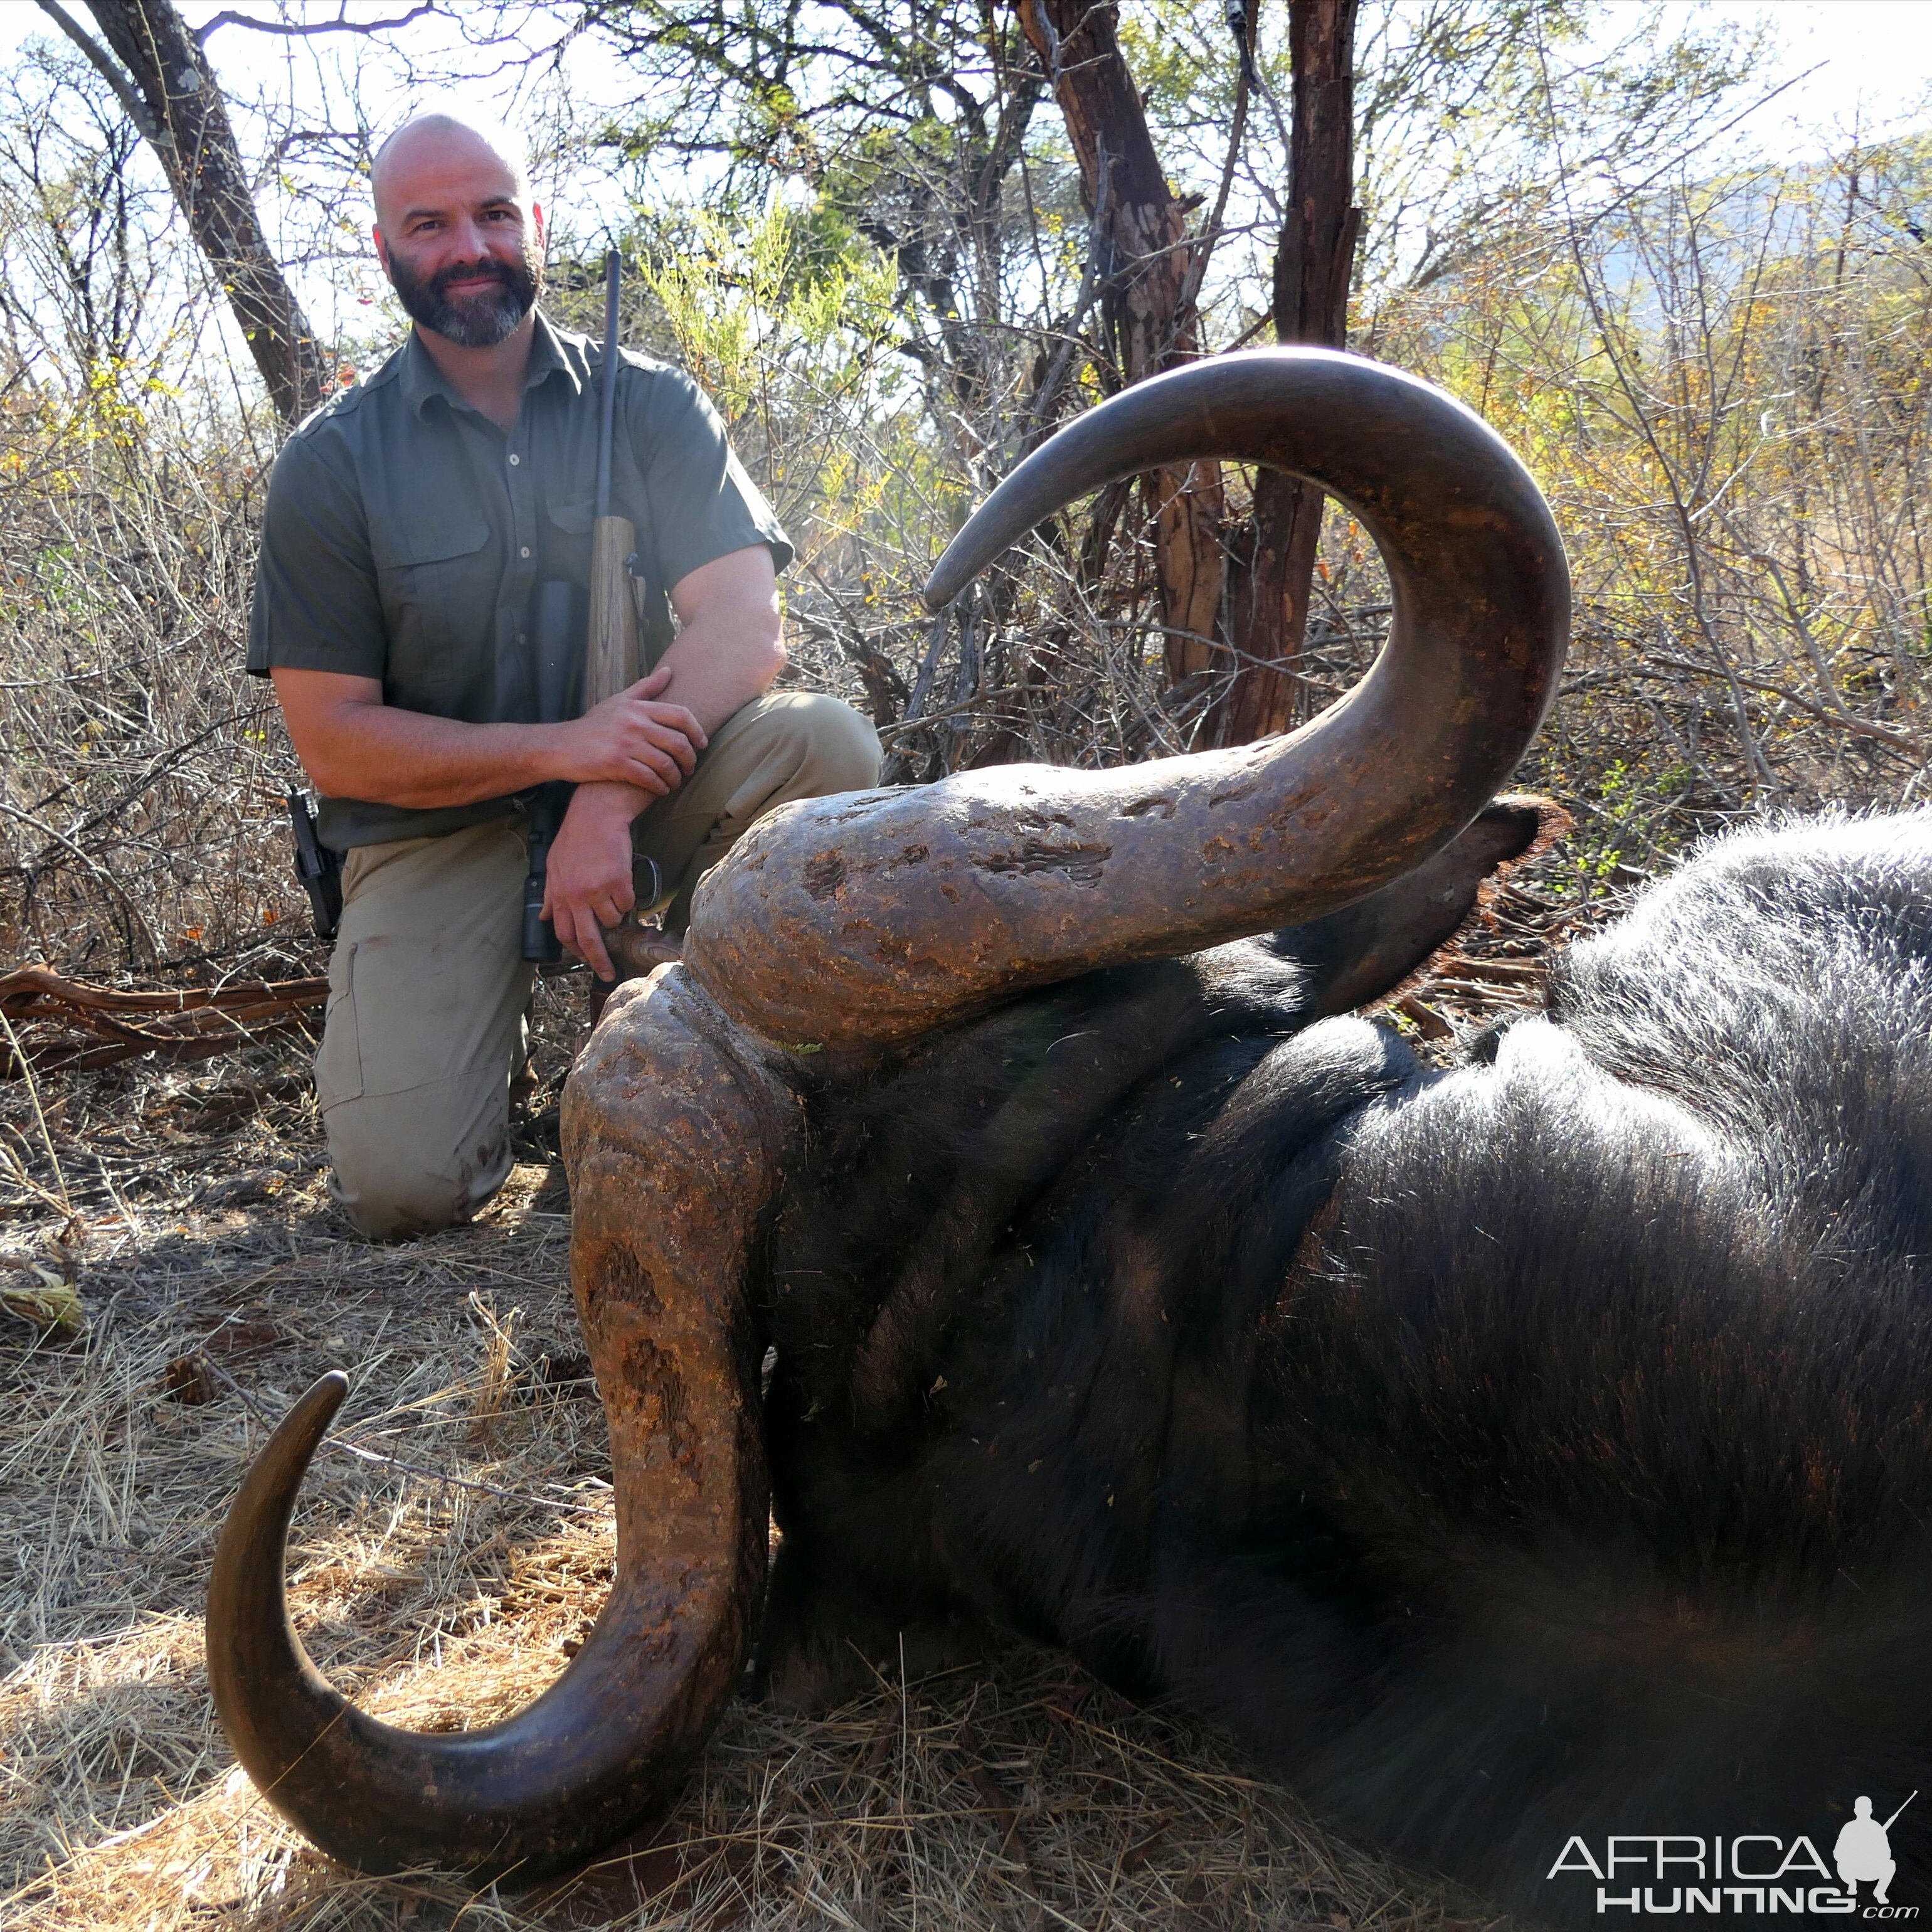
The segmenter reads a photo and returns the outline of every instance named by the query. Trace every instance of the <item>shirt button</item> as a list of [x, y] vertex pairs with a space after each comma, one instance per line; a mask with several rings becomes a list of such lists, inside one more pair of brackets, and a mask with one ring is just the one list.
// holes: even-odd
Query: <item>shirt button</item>
[[520, 548], [519, 556], [523, 559], [527, 560], [531, 555], [530, 548], [527, 546], [524, 546]]
[[508, 455], [508, 461], [510, 466], [517, 466], [520, 464], [520, 458], [518, 454], [512, 453]]

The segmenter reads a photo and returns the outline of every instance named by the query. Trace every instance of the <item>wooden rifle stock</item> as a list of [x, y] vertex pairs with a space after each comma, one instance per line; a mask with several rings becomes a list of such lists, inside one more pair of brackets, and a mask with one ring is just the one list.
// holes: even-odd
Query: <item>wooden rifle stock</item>
[[630, 580], [630, 560], [636, 548], [634, 525], [621, 516], [598, 514], [592, 525], [584, 700], [586, 711], [628, 688], [640, 676], [639, 626]]
[[[632, 584], [632, 563], [637, 542], [634, 524], [611, 512], [611, 473], [619, 350], [618, 308], [622, 264], [620, 253], [612, 248], [606, 256], [606, 324], [600, 376], [599, 421], [595, 508], [592, 526], [584, 701], [586, 711], [627, 688], [642, 676], [639, 619]], [[604, 934], [606, 948], [620, 972], [634, 972], [657, 962], [656, 936], [644, 932], [635, 909]], [[634, 861], [634, 883], [640, 905], [647, 909], [658, 898], [660, 883], [654, 861]]]

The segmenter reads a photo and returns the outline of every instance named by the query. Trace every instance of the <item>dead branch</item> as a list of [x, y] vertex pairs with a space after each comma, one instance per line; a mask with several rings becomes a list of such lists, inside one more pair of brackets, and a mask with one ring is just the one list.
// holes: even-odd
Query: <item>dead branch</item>
[[68, 980], [41, 967], [25, 967], [0, 976], [0, 1015], [8, 1022], [10, 1042], [29, 1026], [35, 1034], [0, 1056], [0, 1080], [20, 1078], [28, 1069], [42, 1072], [93, 1068], [152, 1052], [176, 1060], [199, 1060], [286, 1030], [328, 998], [328, 980], [322, 977], [203, 988], [142, 992], [94, 987]]

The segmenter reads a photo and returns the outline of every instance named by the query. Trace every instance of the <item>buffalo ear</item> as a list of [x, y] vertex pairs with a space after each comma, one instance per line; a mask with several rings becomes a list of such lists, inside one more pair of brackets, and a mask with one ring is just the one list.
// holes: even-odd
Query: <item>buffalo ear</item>
[[1519, 794], [1498, 798], [1486, 806], [1462, 832], [1414, 871], [1354, 904], [1318, 920], [1276, 932], [1262, 942], [1269, 950], [1302, 963], [1310, 971], [1310, 1018], [1348, 1012], [1385, 998], [1460, 931], [1508, 870], [1541, 852], [1570, 829], [1571, 820], [1552, 800]]

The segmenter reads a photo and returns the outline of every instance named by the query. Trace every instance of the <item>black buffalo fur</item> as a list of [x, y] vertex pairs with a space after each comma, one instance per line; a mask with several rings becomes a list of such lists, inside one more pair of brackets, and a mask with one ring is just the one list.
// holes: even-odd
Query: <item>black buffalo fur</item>
[[[1596, 1916], [1594, 1886], [1545, 1877], [1572, 1833], [1808, 1833], [1824, 1853], [1859, 1792], [1885, 1814], [1932, 1777], [1932, 815], [1792, 824], [1723, 838], [1557, 965], [1547, 1010], [1478, 1036], [1449, 1070], [1424, 1070], [1388, 1028], [1325, 1013], [1379, 945], [1387, 984], [1444, 935], [1401, 908], [1070, 982], [934, 1040], [869, 1082], [826, 1082], [813, 1100], [814, 1153], [773, 1236], [769, 1432], [782, 1546], [759, 1662], [774, 1694], [806, 1701], [838, 1695], [864, 1654], [932, 1660], [996, 1625], [1068, 1648], [1108, 1682], [1222, 1723], [1336, 1822], [1551, 1917]], [[1916, 1862], [1923, 1800], [1893, 1830], [1902, 1874]]]

